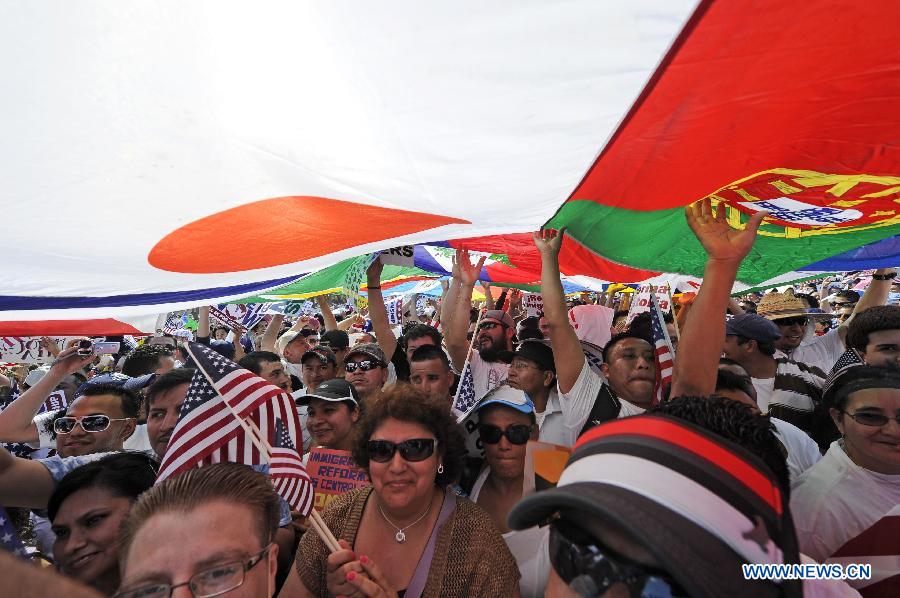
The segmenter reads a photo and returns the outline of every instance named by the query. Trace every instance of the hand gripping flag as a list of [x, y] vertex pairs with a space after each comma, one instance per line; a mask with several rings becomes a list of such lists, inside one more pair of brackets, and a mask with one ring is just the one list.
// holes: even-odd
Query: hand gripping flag
[[671, 384], [674, 361], [674, 352], [662, 313], [656, 299], [656, 294], [651, 292], [650, 297], [651, 306], [650, 313], [651, 328], [656, 364], [656, 392], [654, 402], [659, 403], [663, 401], [665, 388]]
[[305, 514], [312, 508], [313, 489], [296, 447], [302, 446], [302, 429], [295, 405], [290, 395], [202, 344], [190, 342], [188, 349], [198, 368], [192, 380], [177, 424], [162, 462], [158, 482], [196, 466], [227, 461], [247, 464], [268, 472], [275, 488], [293, 509]]

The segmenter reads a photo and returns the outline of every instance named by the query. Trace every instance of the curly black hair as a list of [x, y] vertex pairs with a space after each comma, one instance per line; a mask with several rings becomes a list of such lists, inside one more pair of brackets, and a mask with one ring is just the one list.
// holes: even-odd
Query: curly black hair
[[356, 424], [351, 452], [355, 462], [368, 472], [369, 465], [368, 442], [374, 432], [385, 420], [393, 418], [400, 421], [418, 424], [428, 429], [437, 439], [437, 444], [443, 466], [443, 472], [436, 475], [435, 484], [442, 488], [457, 481], [462, 471], [464, 458], [466, 453], [464, 433], [452, 415], [445, 401], [437, 400], [428, 397], [407, 383], [398, 383], [387, 388], [381, 395], [367, 403], [360, 421]]
[[900, 306], [892, 305], [882, 305], [869, 308], [856, 314], [850, 322], [846, 341], [848, 347], [864, 352], [869, 342], [869, 333], [885, 330], [900, 329]]

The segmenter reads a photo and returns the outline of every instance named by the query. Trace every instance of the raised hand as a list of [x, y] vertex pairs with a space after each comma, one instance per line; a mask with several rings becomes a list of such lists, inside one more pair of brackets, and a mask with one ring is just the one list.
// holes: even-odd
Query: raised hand
[[559, 230], [550, 229], [546, 229], [533, 233], [533, 241], [539, 252], [543, 255], [557, 256], [560, 250], [566, 227]]
[[726, 220], [726, 206], [720, 202], [715, 214], [712, 207], [710, 199], [707, 198], [685, 207], [685, 216], [689, 226], [708, 254], [709, 259], [719, 261], [740, 262], [750, 251], [754, 243], [760, 224], [768, 212], [763, 211], [753, 214], [743, 230], [733, 229]]
[[459, 274], [459, 279], [462, 284], [473, 285], [480, 277], [481, 271], [486, 258], [483, 256], [479, 258], [477, 264], [473, 265], [470, 259], [468, 250], [459, 248], [456, 252], [456, 257], [454, 265], [454, 273], [458, 268]]

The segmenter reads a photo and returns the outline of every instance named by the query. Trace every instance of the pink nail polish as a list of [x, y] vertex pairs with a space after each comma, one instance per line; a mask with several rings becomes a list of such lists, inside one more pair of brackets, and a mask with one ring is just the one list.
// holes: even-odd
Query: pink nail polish
[[361, 555], [359, 559], [361, 563], [368, 563], [368, 557], [364, 555]]
[[355, 579], [356, 575], [356, 573], [352, 571], [351, 571], [347, 573], [346, 577], [347, 581], [352, 581]]

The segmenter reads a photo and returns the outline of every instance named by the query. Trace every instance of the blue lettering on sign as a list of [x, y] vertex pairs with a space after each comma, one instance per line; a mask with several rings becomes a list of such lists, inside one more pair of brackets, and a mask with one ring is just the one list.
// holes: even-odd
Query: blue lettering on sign
[[812, 220], [822, 224], [838, 224], [848, 221], [847, 216], [843, 214], [842, 210], [829, 207], [814, 207], [796, 211], [786, 209], [774, 203], [766, 201], [763, 201], [754, 203], [754, 207], [769, 211], [769, 217], [788, 222], [800, 222]]

